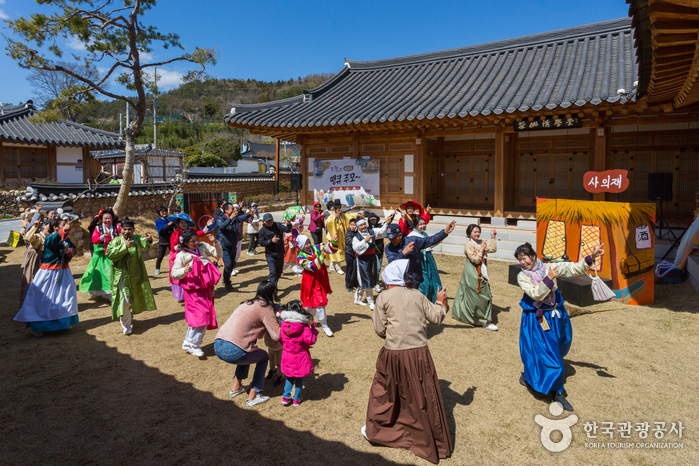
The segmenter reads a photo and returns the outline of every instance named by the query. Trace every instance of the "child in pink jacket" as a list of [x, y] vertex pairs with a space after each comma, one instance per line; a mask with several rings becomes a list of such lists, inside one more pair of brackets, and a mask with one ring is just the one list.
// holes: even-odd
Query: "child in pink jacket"
[[293, 406], [299, 406], [301, 402], [301, 393], [303, 386], [303, 378], [311, 373], [314, 369], [309, 350], [316, 341], [318, 333], [313, 324], [313, 316], [309, 314], [298, 300], [294, 300], [283, 307], [280, 316], [282, 321], [281, 328], [281, 340], [283, 347], [283, 351], [281, 363], [281, 371], [286, 376], [286, 380], [282, 402], [286, 406], [292, 403], [291, 393], [292, 387], [296, 387], [293, 399]]

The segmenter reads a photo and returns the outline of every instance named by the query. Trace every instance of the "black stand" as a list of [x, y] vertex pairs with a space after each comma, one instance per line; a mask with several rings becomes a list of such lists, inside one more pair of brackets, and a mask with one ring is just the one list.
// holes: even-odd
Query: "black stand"
[[659, 212], [656, 223], [658, 226], [658, 232], [656, 235], [656, 239], [663, 239], [663, 226], [664, 224], [668, 232], [665, 236], [669, 240], [670, 235], [674, 241], [671, 246], [661, 259], [663, 262], [673, 249], [677, 248], [683, 237], [686, 232], [687, 228], [684, 228], [681, 235], [678, 238], [675, 234], [667, 221], [663, 216], [663, 203], [664, 202], [660, 201], [660, 205]]

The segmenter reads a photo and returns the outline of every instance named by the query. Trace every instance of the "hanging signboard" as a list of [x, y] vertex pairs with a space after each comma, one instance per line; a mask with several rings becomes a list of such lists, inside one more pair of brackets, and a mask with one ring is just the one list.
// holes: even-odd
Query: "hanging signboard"
[[175, 195], [175, 205], [180, 207], [180, 208], [184, 210], [184, 197], [182, 193]]
[[345, 205], [352, 206], [356, 205], [365, 206], [380, 206], [379, 194], [380, 190], [380, 179], [379, 160], [359, 159], [342, 159], [340, 160], [333, 160], [315, 161], [313, 178], [314, 194], [314, 200], [324, 205], [331, 201], [338, 200]]
[[585, 173], [583, 177], [584, 188], [591, 193], [601, 193], [605, 192], [614, 193], [620, 193], [626, 190], [629, 185], [628, 172], [625, 170], [618, 169], [616, 170], [609, 170], [602, 172], [598, 172], [590, 171]]
[[582, 128], [582, 119], [576, 116], [573, 116], [569, 118], [564, 117], [562, 118], [555, 118], [535, 119], [531, 121], [527, 120], [519, 121], [514, 123], [514, 128], [515, 132], [548, 130], [557, 129], [561, 129]]
[[228, 192], [228, 202], [232, 204], [237, 204], [237, 192]]

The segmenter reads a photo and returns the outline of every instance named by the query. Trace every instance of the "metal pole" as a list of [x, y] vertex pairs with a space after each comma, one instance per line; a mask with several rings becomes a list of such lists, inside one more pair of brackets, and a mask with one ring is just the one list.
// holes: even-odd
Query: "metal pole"
[[126, 128], [128, 128], [130, 124], [130, 106], [127, 102], [126, 107]]
[[154, 74], [155, 88], [153, 94], [153, 114], [154, 122], [153, 120], [154, 130], [154, 136], [153, 149], [157, 149], [157, 118], [156, 103], [157, 81], [157, 68], [154, 68]]
[[119, 116], [119, 134], [122, 135], [123, 135], [122, 118], [123, 114], [120, 113]]

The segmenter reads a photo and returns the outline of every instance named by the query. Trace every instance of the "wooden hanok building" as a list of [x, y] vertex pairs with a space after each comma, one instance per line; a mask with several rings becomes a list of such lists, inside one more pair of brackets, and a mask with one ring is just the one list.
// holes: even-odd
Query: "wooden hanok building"
[[[298, 97], [256, 105], [235, 105], [225, 119], [230, 126], [302, 144], [301, 167], [304, 174], [304, 202], [312, 201], [311, 162], [345, 157], [379, 159], [381, 175], [380, 198], [383, 206], [396, 206], [410, 198], [432, 206], [437, 214], [491, 217], [494, 224], [505, 224], [508, 219], [535, 219], [536, 198], [586, 199], [648, 202], [648, 173], [673, 172], [672, 201], [665, 204], [665, 216], [683, 220], [693, 213], [699, 180], [699, 106], [699, 85], [693, 85], [699, 71], [697, 43], [698, 9], [681, 6], [682, 0], [662, 2], [632, 1], [631, 17], [468, 47], [376, 61], [346, 61], [343, 69], [323, 85]], [[590, 194], [583, 187], [583, 173], [615, 168], [629, 170], [630, 188], [620, 195]]]

